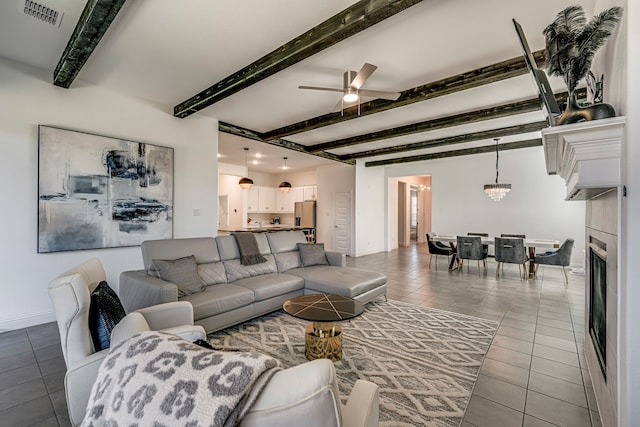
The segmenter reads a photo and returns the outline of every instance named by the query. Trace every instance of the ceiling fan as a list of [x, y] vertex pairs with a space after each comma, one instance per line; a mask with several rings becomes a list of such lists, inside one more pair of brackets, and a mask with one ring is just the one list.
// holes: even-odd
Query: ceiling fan
[[345, 105], [350, 106], [357, 102], [360, 106], [360, 96], [391, 100], [395, 101], [400, 97], [401, 93], [397, 92], [392, 92], [361, 89], [365, 82], [378, 67], [369, 63], [365, 63], [357, 74], [355, 71], [346, 71], [343, 76], [343, 89], [312, 86], [298, 86], [299, 89], [317, 90], [339, 92], [343, 94], [340, 104], [343, 110]]

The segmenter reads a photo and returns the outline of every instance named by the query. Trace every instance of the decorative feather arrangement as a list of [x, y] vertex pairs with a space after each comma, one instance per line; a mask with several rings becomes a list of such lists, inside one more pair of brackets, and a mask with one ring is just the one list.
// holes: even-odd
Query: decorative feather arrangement
[[550, 75], [562, 76], [568, 89], [571, 94], [580, 80], [586, 76], [590, 69], [593, 58], [596, 52], [611, 34], [622, 15], [623, 9], [619, 7], [615, 7], [605, 10], [588, 21], [581, 6], [575, 5], [566, 8], [558, 14], [554, 22], [547, 26], [543, 32], [545, 36], [547, 65]]

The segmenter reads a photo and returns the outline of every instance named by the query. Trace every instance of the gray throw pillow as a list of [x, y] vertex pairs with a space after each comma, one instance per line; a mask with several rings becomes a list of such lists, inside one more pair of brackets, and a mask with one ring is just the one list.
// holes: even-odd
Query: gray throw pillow
[[206, 289], [206, 284], [198, 274], [198, 268], [195, 259], [195, 255], [185, 257], [172, 260], [153, 260], [153, 266], [157, 269], [160, 279], [171, 282], [177, 285], [178, 289], [178, 293], [180, 297], [191, 294], [200, 292]]
[[298, 243], [297, 246], [303, 266], [306, 267], [316, 265], [329, 265], [325, 252], [324, 245], [323, 243], [312, 244]]

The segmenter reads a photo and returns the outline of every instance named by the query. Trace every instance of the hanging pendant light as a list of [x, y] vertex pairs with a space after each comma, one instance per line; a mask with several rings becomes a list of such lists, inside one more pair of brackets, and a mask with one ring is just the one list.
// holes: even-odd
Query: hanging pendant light
[[[242, 177], [238, 182], [242, 190], [249, 190], [254, 183], [253, 180], [248, 177]], [[245, 166], [247, 175], [248, 175], [248, 171], [247, 156], [249, 148], [244, 147], [245, 153]]]
[[283, 157], [284, 163], [284, 168], [283, 166], [284, 172], [284, 180], [280, 183], [278, 187], [281, 192], [288, 192], [291, 190], [292, 186], [286, 179], [286, 172], [287, 168], [286, 163], [287, 157]]
[[511, 184], [499, 183], [498, 180], [499, 173], [498, 172], [498, 144], [499, 138], [493, 138], [496, 142], [496, 179], [495, 184], [485, 184], [484, 189], [485, 193], [494, 201], [499, 201], [507, 195], [511, 190]]

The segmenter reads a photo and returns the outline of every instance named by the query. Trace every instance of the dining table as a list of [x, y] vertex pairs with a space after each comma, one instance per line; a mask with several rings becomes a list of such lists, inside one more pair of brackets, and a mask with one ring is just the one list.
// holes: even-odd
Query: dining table
[[[559, 248], [560, 244], [559, 240], [550, 239], [528, 238], [524, 239], [524, 246], [528, 248], [529, 266], [528, 279], [535, 279], [535, 263], [534, 261], [536, 249], [555, 249]], [[457, 241], [457, 235], [438, 235], [432, 236], [432, 240], [444, 243], [449, 243], [451, 247], [455, 249], [455, 245]], [[494, 245], [495, 241], [494, 237], [489, 237], [481, 236], [481, 241], [483, 245]], [[453, 266], [456, 260], [455, 252], [451, 258], [449, 265], [449, 270], [453, 270]]]

